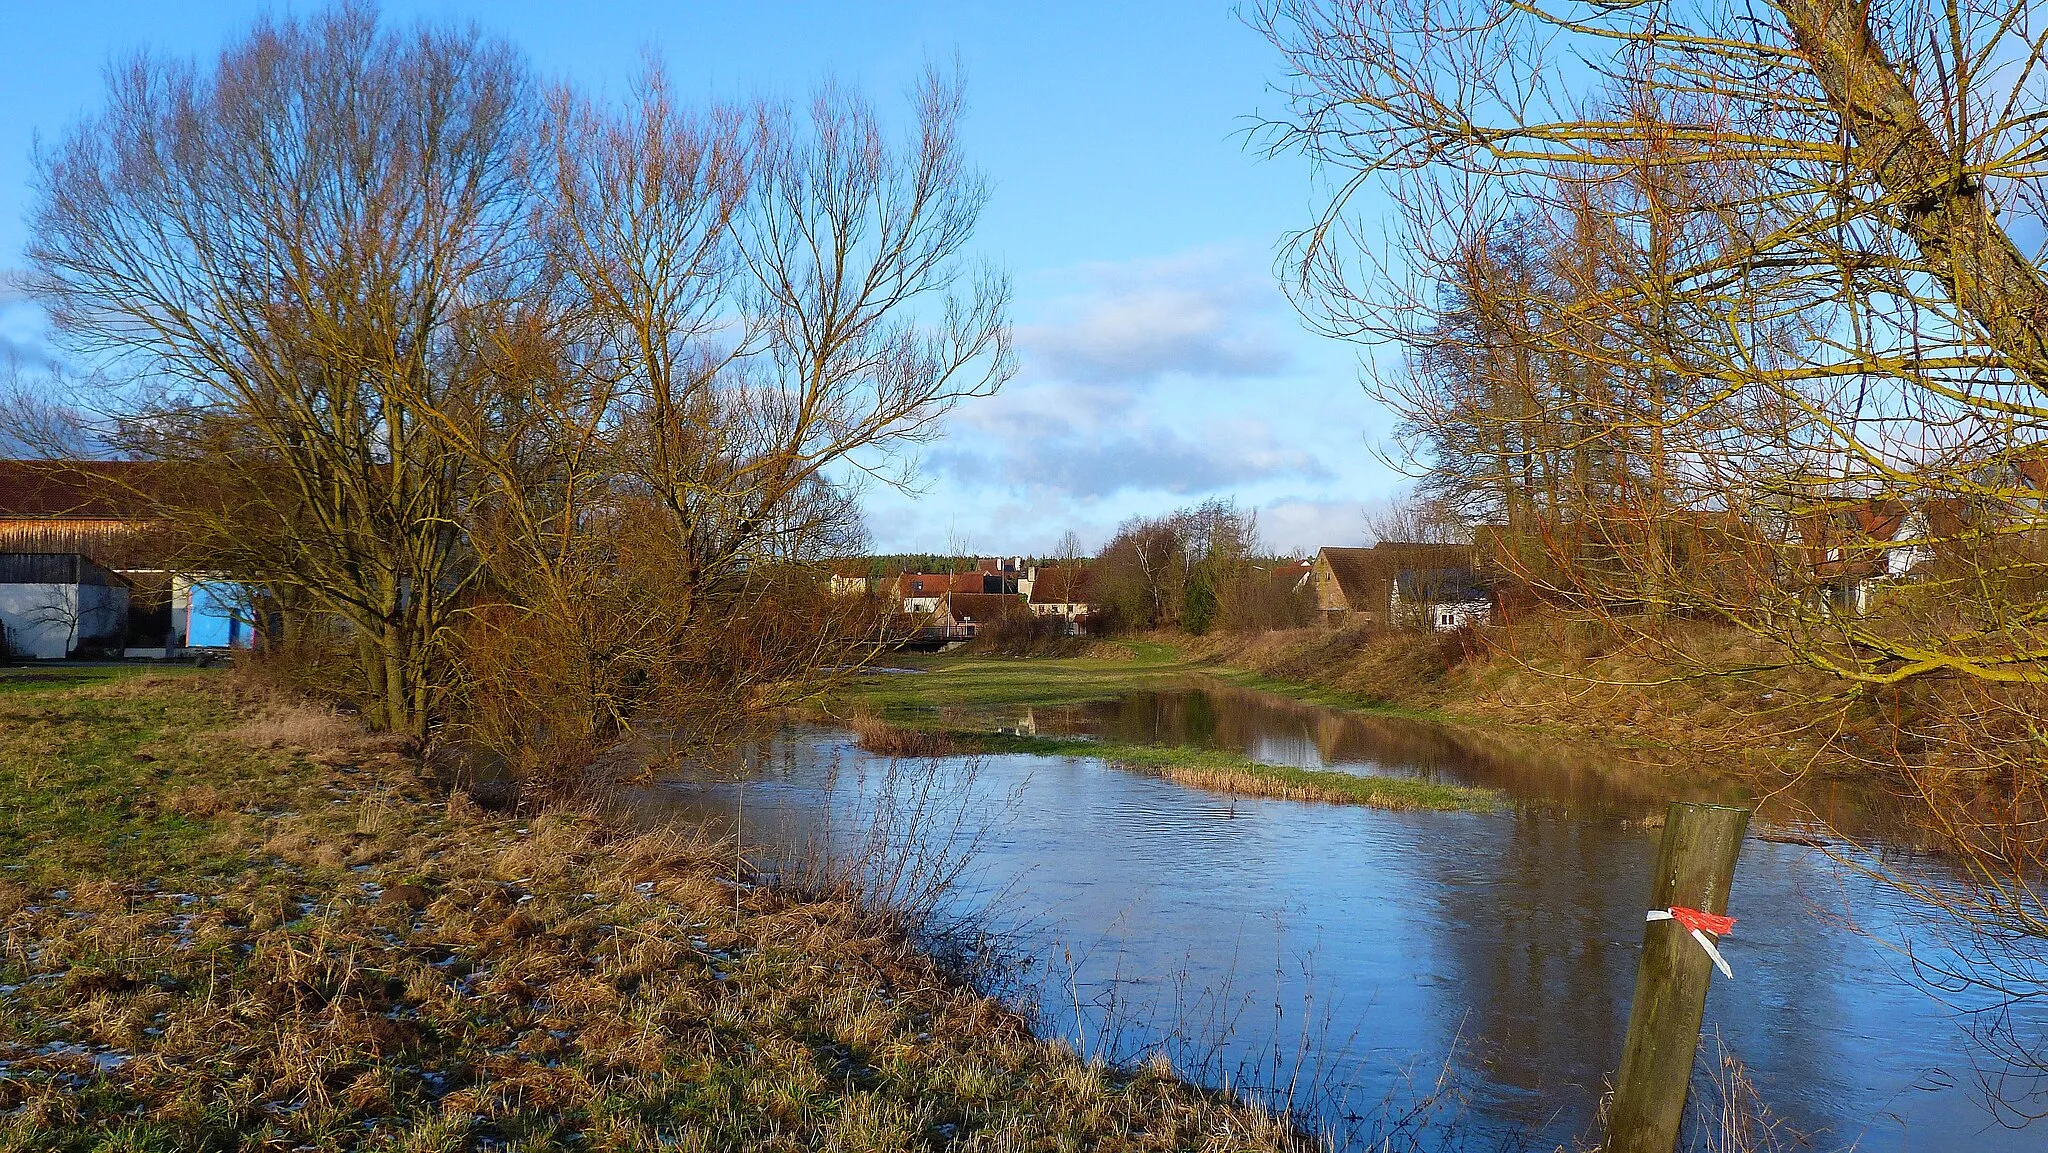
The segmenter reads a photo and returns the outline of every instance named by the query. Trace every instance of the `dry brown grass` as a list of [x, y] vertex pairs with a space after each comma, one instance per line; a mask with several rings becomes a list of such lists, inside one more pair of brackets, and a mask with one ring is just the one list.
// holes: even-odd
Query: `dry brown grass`
[[[687, 828], [634, 833], [593, 811], [506, 816], [424, 790], [415, 769], [337, 726], [331, 715], [269, 713], [196, 680], [98, 699], [96, 779], [126, 771], [185, 800], [113, 813], [114, 828], [167, 828], [152, 856], [0, 872], [0, 1149], [297, 1147], [453, 1151], [482, 1145], [622, 1149], [1305, 1149], [1283, 1121], [1228, 1097], [1192, 1089], [1161, 1070], [1108, 1071], [1032, 1034], [1023, 1018], [958, 983], [917, 950], [895, 922], [852, 897], [772, 889], [732, 875], [733, 848]], [[15, 723], [76, 710], [74, 693], [53, 691], [0, 704]], [[257, 748], [179, 729], [186, 722], [260, 736]], [[310, 752], [297, 742], [325, 733], [340, 743]], [[158, 753], [145, 763], [125, 751], [146, 742]]]
[[319, 751], [349, 751], [379, 743], [377, 738], [365, 732], [358, 721], [329, 706], [267, 694], [260, 702], [253, 702], [246, 719], [226, 732], [231, 738], [255, 748]]
[[960, 755], [974, 750], [946, 732], [898, 725], [866, 713], [856, 713], [839, 722], [855, 735], [858, 748], [879, 755], [897, 757], [927, 757]]
[[1899, 733], [1899, 698], [1854, 693], [1811, 668], [1783, 667], [1784, 654], [1745, 634], [1703, 622], [1673, 621], [1656, 641], [1630, 640], [1597, 623], [1535, 615], [1511, 625], [1452, 634], [1317, 628], [1183, 640], [1183, 647], [1207, 659], [1267, 676], [1455, 719], [1524, 726], [1629, 750], [1627, 759], [1649, 764], [1694, 762], [1703, 751], [1729, 769], [1763, 774], [1855, 771], [1854, 749], [1890, 745]]

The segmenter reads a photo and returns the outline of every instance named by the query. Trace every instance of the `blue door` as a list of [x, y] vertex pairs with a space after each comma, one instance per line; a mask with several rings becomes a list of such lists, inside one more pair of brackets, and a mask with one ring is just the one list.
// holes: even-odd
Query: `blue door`
[[253, 624], [246, 616], [250, 599], [245, 586], [229, 582], [196, 583], [192, 584], [186, 646], [197, 648], [249, 648], [253, 639]]

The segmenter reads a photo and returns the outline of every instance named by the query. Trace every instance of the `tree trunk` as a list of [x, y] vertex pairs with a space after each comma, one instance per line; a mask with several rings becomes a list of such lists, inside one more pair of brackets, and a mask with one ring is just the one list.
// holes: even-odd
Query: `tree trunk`
[[1854, 137], [1854, 162], [1866, 168], [1891, 198], [1895, 223], [1918, 248], [1929, 269], [1958, 307], [1981, 326], [1992, 346], [2006, 358], [2016, 374], [2038, 387], [2048, 387], [2048, 283], [2000, 226], [1984, 198], [1980, 180], [1936, 135], [1913, 92], [1870, 31], [1868, 0], [1773, 0], [1830, 104]]

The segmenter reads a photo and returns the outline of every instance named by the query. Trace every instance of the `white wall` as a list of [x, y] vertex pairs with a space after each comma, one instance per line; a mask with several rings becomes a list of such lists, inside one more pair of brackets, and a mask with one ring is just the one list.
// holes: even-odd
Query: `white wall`
[[0, 585], [0, 628], [4, 628], [9, 654], [43, 659], [61, 659], [69, 654], [73, 621], [76, 614], [78, 586], [70, 584], [10, 583]]
[[103, 640], [117, 648], [125, 630], [128, 589], [118, 587], [49, 583], [0, 583], [0, 628], [4, 628], [10, 654], [41, 659], [60, 659], [70, 655], [80, 642]]

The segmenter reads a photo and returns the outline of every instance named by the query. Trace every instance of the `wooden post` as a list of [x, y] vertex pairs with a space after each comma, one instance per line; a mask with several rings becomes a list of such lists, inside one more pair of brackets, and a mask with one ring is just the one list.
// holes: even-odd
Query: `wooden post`
[[[1704, 950], [1676, 920], [1646, 921], [1637, 982], [1608, 1127], [1607, 1153], [1671, 1153], [1675, 1148], [1694, 1061], [1713, 963]], [[1726, 914], [1733, 871], [1750, 814], [1746, 809], [1674, 801], [1669, 807], [1645, 911], [1684, 906], [1715, 914]]]

